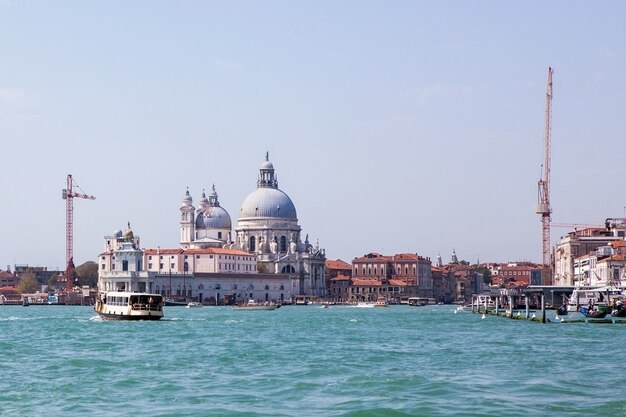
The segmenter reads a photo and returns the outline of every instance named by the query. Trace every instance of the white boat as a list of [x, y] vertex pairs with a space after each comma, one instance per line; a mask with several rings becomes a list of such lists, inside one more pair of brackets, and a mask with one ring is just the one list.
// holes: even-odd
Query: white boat
[[201, 303], [197, 302], [189, 302], [186, 307], [187, 308], [194, 308], [203, 307], [203, 305]]
[[361, 301], [357, 303], [355, 307], [360, 308], [372, 308], [374, 307], [374, 303]]
[[279, 305], [268, 302], [262, 303], [257, 303], [255, 300], [251, 299], [246, 303], [233, 306], [234, 309], [243, 310], [274, 310], [280, 307]]
[[374, 303], [374, 307], [380, 308], [381, 307], [388, 307], [388, 305], [387, 300], [383, 297], [378, 297], [377, 301]]
[[163, 316], [163, 297], [158, 294], [116, 291], [112, 292], [100, 293], [93, 310], [104, 319], [109, 320], [160, 320]]

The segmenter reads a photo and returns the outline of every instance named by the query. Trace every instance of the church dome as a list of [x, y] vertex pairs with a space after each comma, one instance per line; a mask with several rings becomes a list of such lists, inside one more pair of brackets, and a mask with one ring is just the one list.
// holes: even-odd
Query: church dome
[[231, 229], [232, 225], [231, 218], [227, 211], [220, 206], [208, 206], [203, 209], [203, 211], [196, 216], [196, 228], [201, 229]]
[[252, 218], [277, 218], [293, 220], [297, 220], [297, 216], [295, 206], [287, 194], [277, 188], [259, 187], [249, 195], [244, 201], [241, 207], [239, 218], [241, 220]]

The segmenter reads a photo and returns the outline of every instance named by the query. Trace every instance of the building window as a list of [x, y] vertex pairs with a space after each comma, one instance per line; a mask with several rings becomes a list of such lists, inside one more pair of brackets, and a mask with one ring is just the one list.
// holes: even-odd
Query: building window
[[285, 236], [281, 236], [280, 241], [280, 252], [287, 252], [287, 243], [286, 238]]
[[222, 232], [218, 232], [218, 239], [222, 239]]
[[251, 252], [255, 252], [256, 250], [256, 240], [254, 236], [251, 236], [249, 240], [249, 249]]

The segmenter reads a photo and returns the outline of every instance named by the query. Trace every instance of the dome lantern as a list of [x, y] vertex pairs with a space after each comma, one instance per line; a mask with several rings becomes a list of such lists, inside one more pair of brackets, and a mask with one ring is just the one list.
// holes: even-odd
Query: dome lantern
[[278, 188], [278, 183], [276, 178], [274, 174], [274, 169], [273, 165], [269, 160], [269, 152], [266, 152], [265, 160], [262, 164], [259, 171], [259, 178], [257, 182], [257, 187], [259, 188], [261, 187]]

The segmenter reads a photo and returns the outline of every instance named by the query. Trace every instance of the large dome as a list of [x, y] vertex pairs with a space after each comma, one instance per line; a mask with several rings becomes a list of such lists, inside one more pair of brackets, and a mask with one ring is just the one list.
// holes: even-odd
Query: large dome
[[295, 206], [289, 197], [282, 191], [277, 188], [270, 188], [260, 187], [247, 196], [242, 205], [239, 216], [239, 220], [243, 220], [253, 218], [276, 218], [293, 220], [297, 220], [297, 216]]

